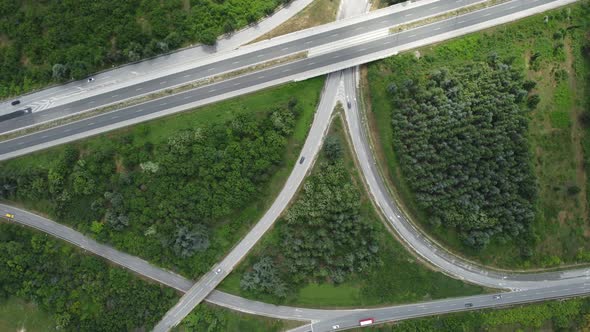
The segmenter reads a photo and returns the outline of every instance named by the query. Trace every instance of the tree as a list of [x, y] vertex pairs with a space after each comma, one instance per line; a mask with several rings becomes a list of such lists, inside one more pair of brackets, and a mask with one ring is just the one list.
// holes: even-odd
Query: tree
[[61, 81], [65, 80], [68, 76], [68, 71], [69, 73], [68, 67], [62, 64], [57, 63], [53, 65], [52, 70], [52, 75], [53, 79], [57, 81]]
[[535, 109], [539, 103], [540, 101], [540, 96], [537, 94], [532, 94], [534, 95], [530, 95], [527, 100], [527, 104], [530, 109]]
[[261, 292], [275, 295], [280, 298], [285, 298], [287, 288], [284, 282], [280, 278], [278, 269], [275, 266], [271, 258], [267, 256], [262, 258], [256, 263], [253, 265], [252, 269], [244, 274], [240, 282], [240, 287], [245, 290]]
[[327, 157], [330, 161], [334, 161], [340, 159], [342, 156], [342, 147], [339, 140], [336, 136], [328, 136], [324, 144], [324, 150]]
[[182, 226], [177, 229], [176, 235], [174, 241], [173, 247], [176, 254], [184, 258], [192, 256], [196, 252], [205, 251], [209, 246], [209, 241], [207, 231], [205, 227], [200, 224], [196, 224], [198, 225], [193, 226], [192, 230], [185, 226]]
[[212, 46], [216, 44], [217, 42], [217, 36], [213, 31], [209, 30], [204, 30], [200, 35], [199, 39], [203, 44]]

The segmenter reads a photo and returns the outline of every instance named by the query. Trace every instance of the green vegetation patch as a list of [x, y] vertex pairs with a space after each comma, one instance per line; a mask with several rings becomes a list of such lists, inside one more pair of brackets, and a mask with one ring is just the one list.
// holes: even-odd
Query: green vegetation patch
[[[520, 268], [548, 266], [589, 261], [590, 241], [589, 199], [586, 170], [590, 153], [590, 136], [588, 130], [590, 59], [590, 2], [582, 1], [577, 4], [476, 33], [370, 64], [365, 82], [370, 88], [364, 91], [369, 110], [370, 122], [376, 134], [377, 150], [388, 179], [408, 213], [435, 237], [449, 247], [486, 264]], [[507, 125], [518, 128], [519, 146], [526, 146], [530, 157], [503, 173], [497, 173], [499, 179], [467, 184], [460, 182], [475, 179], [497, 169], [478, 171], [478, 177], [469, 176], [457, 183], [442, 181], [459, 175], [466, 170], [502, 164], [506, 155], [494, 151], [490, 156], [499, 160], [481, 159], [489, 151], [454, 151], [459, 161], [438, 159], [445, 150], [437, 148], [454, 138], [475, 143], [473, 136], [462, 137], [467, 133], [486, 134], [478, 144], [493, 151], [517, 144], [485, 131], [474, 131], [470, 121], [475, 119], [471, 114], [452, 123], [440, 115], [440, 108], [448, 104], [448, 97], [441, 98], [439, 93], [448, 94], [454, 87], [463, 85], [477, 97], [494, 94], [486, 84], [480, 88], [466, 85], [482, 83], [482, 78], [474, 78], [469, 82], [456, 82], [451, 79], [463, 78], [464, 69], [490, 62], [492, 56], [509, 66], [520, 86], [530, 93], [518, 105], [523, 112], [516, 116], [509, 112], [496, 113], [496, 106], [490, 107], [488, 114], [501, 115]], [[516, 195], [525, 201], [522, 209], [516, 209], [521, 217], [514, 219], [506, 215], [483, 223], [477, 221], [481, 216], [472, 211], [499, 203], [485, 194], [486, 203], [473, 210], [473, 192], [465, 192], [470, 188], [481, 186], [485, 192], [503, 188], [491, 184], [497, 181], [508, 181], [518, 174], [525, 176], [518, 183], [528, 177], [531, 164], [538, 195]], [[399, 90], [410, 80], [428, 93], [414, 109], [422, 111], [425, 123], [412, 122], [412, 129], [427, 133], [427, 137], [441, 139], [425, 146], [417, 146], [400, 136], [403, 124], [398, 116], [392, 125], [392, 118], [415, 103], [401, 105], [394, 103], [390, 90], [392, 81]], [[453, 219], [454, 210], [438, 204], [440, 211], [436, 212], [429, 206], [439, 201], [441, 191], [455, 202], [463, 215], [456, 215], [457, 225], [443, 221]], [[449, 90], [442, 84], [434, 85], [431, 75], [444, 68], [450, 72]], [[414, 176], [425, 169], [412, 167], [416, 165], [432, 170], [442, 162], [452, 169], [444, 167], [415, 181]], [[530, 185], [520, 185], [513, 193], [530, 190]], [[515, 207], [512, 202], [497, 209], [494, 213]], [[428, 181], [436, 187], [418, 187], [421, 182]], [[429, 116], [428, 107], [435, 107], [437, 116]], [[515, 220], [522, 220], [522, 228], [515, 226]], [[491, 103], [505, 104], [506, 100], [499, 99]], [[532, 110], [524, 115], [524, 104]], [[429, 181], [440, 176], [440, 183]], [[436, 146], [435, 152], [424, 148]], [[474, 127], [480, 129], [485, 120]], [[532, 220], [529, 216], [531, 211], [535, 214]], [[520, 92], [512, 91], [515, 98]], [[452, 161], [458, 166], [449, 166]], [[459, 111], [466, 105], [459, 105]]]
[[416, 331], [427, 332], [433, 331], [448, 332], [462, 331], [466, 332], [487, 331], [587, 331], [590, 327], [590, 300], [587, 298], [520, 306], [508, 309], [487, 310], [459, 313], [433, 317], [408, 320], [397, 322], [388, 326], [372, 327], [361, 331], [368, 331], [383, 332], [387, 331], [404, 332]]
[[[150, 284], [134, 277], [131, 273], [120, 268], [109, 267], [102, 259], [91, 256], [83, 255], [71, 246], [62, 243], [49, 237], [45, 234], [37, 233], [16, 225], [0, 223], [0, 291], [0, 300], [16, 296], [26, 301], [35, 303], [42, 311], [51, 315], [57, 329], [68, 331], [129, 331], [139, 328], [150, 329], [179, 298], [173, 290]], [[45, 330], [51, 329], [47, 325]]]
[[287, 2], [283, 0], [241, 0], [223, 1], [201, 0], [128, 0], [124, 1], [112, 0], [38, 1], [0, 1], [0, 98], [24, 93], [44, 86], [51, 82], [82, 78], [91, 73], [120, 64], [154, 56], [193, 43], [215, 44], [217, 37], [254, 23], [264, 16], [272, 13], [278, 5]]
[[394, 238], [384, 225], [379, 222], [371, 204], [363, 190], [344, 136], [341, 122], [338, 118], [326, 140], [323, 150], [311, 175], [305, 182], [299, 196], [290, 208], [244, 262], [221, 285], [222, 289], [247, 297], [268, 302], [311, 307], [345, 307], [408, 302], [425, 299], [482, 293], [482, 288], [465, 284], [428, 269], [415, 260]]
[[211, 305], [201, 304], [192, 311], [174, 331], [181, 332], [197, 331], [220, 332], [240, 332], [244, 331], [253, 332], [274, 332], [285, 331], [303, 324], [302, 322], [280, 320], [237, 312]]
[[316, 105], [323, 79], [309, 81], [285, 86], [203, 108], [195, 112], [174, 116], [5, 162], [0, 165], [0, 180], [3, 184], [2, 196], [57, 219], [118, 248], [194, 278], [209, 270], [211, 265], [221, 258], [263, 213], [275, 193], [285, 180], [305, 139]]
[[12, 298], [0, 300], [0, 331], [15, 332], [21, 331], [23, 330], [27, 332], [41, 332], [56, 330], [56, 325], [55, 323], [48, 313], [44, 312], [35, 304], [26, 302], [13, 296]]

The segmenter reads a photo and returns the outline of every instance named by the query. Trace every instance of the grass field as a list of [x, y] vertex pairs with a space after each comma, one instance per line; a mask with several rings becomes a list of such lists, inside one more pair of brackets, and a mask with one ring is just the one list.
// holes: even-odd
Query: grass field
[[9, 332], [38, 332], [55, 331], [56, 327], [55, 323], [51, 317], [46, 313], [40, 310], [35, 304], [27, 303], [17, 298], [11, 298], [6, 300], [0, 300], [0, 331]]
[[[369, 89], [364, 89], [363, 96], [366, 103], [381, 165], [385, 165], [387, 179], [403, 202], [408, 213], [436, 238], [453, 249], [481, 262], [498, 266], [523, 268], [560, 266], [565, 263], [590, 262], [590, 219], [588, 215], [588, 191], [586, 166], [590, 151], [588, 142], [590, 134], [579, 120], [588, 99], [590, 64], [582, 57], [582, 48], [589, 38], [590, 17], [581, 10], [585, 2], [469, 35], [370, 64], [363, 72], [364, 84]], [[494, 240], [484, 251], [475, 251], [463, 246], [455, 232], [449, 229], [431, 229], [423, 222], [428, 217], [418, 207], [412, 192], [404, 181], [392, 143], [391, 104], [386, 89], [391, 77], [399, 78], [416, 74], [423, 75], [436, 68], [461, 66], [470, 61], [483, 61], [492, 53], [496, 53], [500, 58], [512, 60], [513, 66], [520, 69], [525, 77], [538, 83], [533, 91], [541, 96], [541, 101], [535, 110], [530, 114], [529, 139], [533, 167], [537, 178], [538, 194], [534, 232], [536, 241], [531, 259], [524, 259], [514, 253], [519, 251], [513, 242], [503, 243]], [[549, 21], [544, 22], [545, 15]]]
[[[221, 220], [216, 221], [216, 226], [211, 229], [210, 240], [217, 248], [213, 254], [191, 256], [194, 261], [205, 260], [213, 262], [221, 258], [250, 228], [263, 214], [270, 205], [290, 173], [301, 148], [304, 143], [315, 112], [324, 78], [315, 78], [304, 82], [292, 83], [214, 104], [191, 111], [148, 122], [72, 143], [83, 151], [90, 151], [99, 147], [111, 144], [112, 140], [118, 140], [128, 136], [133, 137], [131, 149], [139, 149], [148, 142], [154, 145], [164, 142], [175, 133], [188, 128], [194, 128], [202, 124], [207, 124], [224, 122], [240, 113], [253, 113], [263, 116], [274, 110], [273, 105], [285, 105], [293, 97], [297, 98], [302, 111], [296, 120], [294, 131], [289, 140], [281, 166], [273, 175], [259, 197], [244, 209], [232, 213]], [[8, 161], [3, 163], [4, 170], [8, 172], [12, 169], [25, 168], [36, 165], [49, 165], [61, 152], [66, 146], [60, 146], [54, 148]], [[130, 232], [113, 232], [110, 242], [115, 244], [124, 243], [134, 244], [120, 249], [147, 259], [150, 258], [144, 247], [146, 236]], [[49, 202], [42, 200], [21, 202], [11, 202], [42, 214], [48, 211]], [[78, 230], [91, 235], [90, 223], [79, 223], [85, 228]], [[64, 222], [56, 218], [58, 222]]]
[[[226, 280], [221, 284], [220, 288], [225, 291], [252, 299], [275, 303], [308, 307], [340, 307], [367, 306], [400, 303], [406, 303], [415, 301], [456, 296], [479, 294], [485, 291], [480, 287], [470, 285], [448, 277], [442, 273], [433, 271], [427, 268], [415, 259], [393, 236], [376, 214], [371, 203], [363, 191], [362, 200], [362, 215], [369, 220], [373, 220], [378, 234], [379, 251], [378, 255], [383, 264], [371, 269], [366, 274], [353, 276], [343, 283], [337, 285], [330, 283], [313, 283], [301, 285], [288, 285], [289, 288], [294, 287], [298, 290], [282, 301], [273, 296], [243, 291], [240, 287], [240, 280], [247, 269], [263, 255], [267, 254], [268, 247], [280, 247], [279, 236], [281, 225], [277, 224], [254, 249], [250, 254]], [[344, 157], [347, 168], [350, 172], [352, 180], [359, 188], [362, 184], [347, 144], [341, 118], [336, 118], [332, 124], [329, 135], [337, 136], [345, 149]]]
[[253, 43], [287, 34], [293, 32], [302, 30], [335, 21], [338, 9], [341, 1], [339, 0], [315, 0], [300, 12], [290, 19], [280, 25], [271, 31], [253, 41]]

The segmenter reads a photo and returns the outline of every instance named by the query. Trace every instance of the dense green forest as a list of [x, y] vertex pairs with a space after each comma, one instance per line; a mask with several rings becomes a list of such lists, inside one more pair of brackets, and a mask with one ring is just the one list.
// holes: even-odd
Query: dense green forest
[[419, 205], [427, 211], [434, 226], [455, 227], [460, 231], [466, 244], [476, 247], [485, 247], [489, 242], [491, 237], [497, 234], [513, 238], [527, 233], [534, 218], [533, 204], [535, 200], [536, 190], [526, 138], [527, 126], [527, 110], [525, 104], [534, 107], [539, 96], [529, 94], [535, 83], [524, 82], [522, 75], [492, 53], [487, 63], [474, 63], [451, 71], [444, 68], [430, 72], [427, 76], [408, 79], [400, 83], [393, 82], [388, 86], [394, 105], [393, 120], [395, 149], [398, 153], [404, 174], [415, 194]]
[[319, 158], [310, 176], [305, 182], [295, 202], [246, 259], [220, 286], [223, 290], [261, 301], [301, 306], [324, 307], [371, 305], [401, 303], [432, 298], [479, 294], [483, 289], [448, 277], [439, 272], [432, 271], [415, 260], [378, 219], [371, 203], [362, 187], [351, 153], [348, 149], [342, 122], [337, 118], [332, 125]]
[[214, 44], [218, 35], [231, 32], [252, 23], [273, 12], [276, 7], [288, 0], [233, 0], [229, 1], [205, 0], [128, 0], [124, 1], [108, 0], [95, 1], [91, 0], [41, 1], [2, 0], [0, 7], [0, 98], [20, 94], [45, 85], [51, 82], [82, 78], [101, 69], [167, 52], [190, 43]]
[[[294, 157], [306, 135], [310, 117], [314, 110], [321, 79], [295, 85], [282, 87], [256, 95], [229, 101], [194, 112], [123, 130], [116, 134], [95, 138], [6, 162], [0, 164], [0, 193], [4, 199], [23, 203], [26, 207], [35, 209], [115, 247], [194, 278], [207, 271], [261, 214], [266, 206], [271, 184], [279, 186]], [[305, 98], [300, 103], [294, 96]]]
[[112, 267], [99, 258], [82, 254], [71, 246], [62, 243], [44, 234], [34, 232], [19, 226], [4, 223], [0, 223], [0, 288], [0, 300], [15, 296], [37, 304], [42, 310], [53, 314], [57, 327], [65, 331], [129, 331], [137, 329], [150, 329], [179, 298], [173, 290], [142, 281], [123, 269]]
[[[590, 186], [587, 182], [587, 166], [590, 159], [590, 135], [587, 115], [590, 109], [590, 1], [585, 0], [575, 4], [382, 60], [369, 65], [366, 83], [370, 88], [364, 91], [375, 138], [380, 142], [376, 151], [386, 170], [385, 175], [411, 216], [445, 245], [485, 264], [522, 268], [555, 266], [566, 263], [588, 262], [590, 258]], [[505, 82], [510, 91], [494, 88], [493, 82]], [[417, 92], [414, 100], [407, 97], [407, 89]]]
[[360, 214], [360, 192], [350, 181], [350, 177], [339, 157], [340, 146], [332, 143], [326, 151], [328, 161], [320, 163], [316, 172], [306, 180], [300, 197], [279, 223], [283, 223], [279, 237], [280, 248], [270, 249], [275, 253], [274, 257], [268, 256], [263, 257], [253, 265], [251, 270], [244, 274], [241, 280], [242, 289], [250, 291], [269, 293], [279, 297], [286, 297], [288, 292], [294, 290], [293, 286], [305, 282], [327, 279], [335, 283], [344, 282], [352, 273], [363, 273], [379, 262], [376, 255], [379, 250], [374, 229], [368, 221], [363, 219]]
[[554, 331], [558, 332], [575, 331], [590, 331], [590, 298], [561, 301], [527, 305], [508, 309], [484, 310], [408, 320], [394, 323], [394, 325], [362, 329], [362, 331], [383, 332], [454, 332], [459, 331], [468, 332], [491, 331]]

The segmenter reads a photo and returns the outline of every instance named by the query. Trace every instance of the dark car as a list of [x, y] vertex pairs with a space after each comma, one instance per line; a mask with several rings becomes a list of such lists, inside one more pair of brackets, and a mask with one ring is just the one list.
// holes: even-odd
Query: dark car
[[301, 164], [304, 162], [305, 158], [306, 157], [301, 157], [300, 161], [298, 162]]
[[14, 105], [19, 105], [20, 104], [20, 100], [15, 100], [11, 102], [11, 105], [16, 106]]
[[473, 307], [473, 304], [471, 303], [465, 303], [465, 307], [469, 307], [467, 308], [472, 307]]

